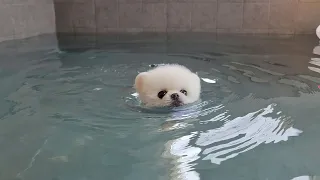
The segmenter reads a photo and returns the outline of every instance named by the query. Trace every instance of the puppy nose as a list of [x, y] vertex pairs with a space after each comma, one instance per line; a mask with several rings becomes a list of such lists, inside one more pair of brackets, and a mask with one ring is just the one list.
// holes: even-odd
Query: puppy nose
[[177, 93], [173, 93], [172, 95], [171, 93], [171, 99], [174, 100], [178, 100], [179, 99], [179, 95]]

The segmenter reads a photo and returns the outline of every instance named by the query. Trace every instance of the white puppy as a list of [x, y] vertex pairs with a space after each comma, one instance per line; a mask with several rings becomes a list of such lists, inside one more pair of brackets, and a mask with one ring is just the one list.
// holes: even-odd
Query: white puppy
[[162, 65], [148, 71], [138, 74], [135, 80], [135, 87], [140, 99], [147, 107], [179, 106], [197, 101], [200, 96], [201, 87], [200, 78], [196, 74], [192, 72], [184, 66], [178, 65], [169, 64], [167, 65]]

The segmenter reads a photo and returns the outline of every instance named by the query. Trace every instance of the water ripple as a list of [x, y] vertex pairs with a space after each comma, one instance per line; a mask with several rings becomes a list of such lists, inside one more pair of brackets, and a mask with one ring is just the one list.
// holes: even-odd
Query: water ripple
[[[289, 140], [302, 138], [301, 133], [307, 134], [306, 129], [318, 133], [317, 122], [308, 119], [316, 119], [318, 91], [316, 87], [320, 81], [315, 68], [319, 65], [318, 59], [314, 58], [307, 62], [304, 68], [301, 64], [291, 65], [291, 55], [277, 56], [282, 62], [276, 62], [275, 56], [222, 53], [173, 53], [168, 55], [115, 52], [111, 53], [90, 51], [81, 53], [67, 53], [32, 61], [32, 65], [19, 73], [13, 72], [8, 69], [1, 69], [1, 74], [5, 75], [1, 80], [3, 86], [1, 94], [8, 104], [0, 117], [2, 127], [1, 142], [7, 141], [9, 151], [33, 146], [34, 140], [45, 136], [48, 129], [53, 129], [49, 137], [41, 147], [41, 152], [31, 151], [31, 156], [26, 158], [24, 171], [19, 170], [25, 178], [40, 177], [39, 169], [43, 168], [60, 167], [59, 160], [69, 164], [66, 171], [73, 172], [75, 167], [80, 173], [103, 176], [94, 178], [98, 179], [118, 177], [123, 174], [129, 178], [141, 179], [150, 169], [151, 179], [156, 174], [162, 173], [168, 169], [167, 158], [173, 166], [171, 175], [172, 179], [197, 180], [202, 176], [201, 171], [208, 169], [214, 173], [218, 173], [214, 167], [224, 168], [237, 163], [237, 159], [257, 151], [262, 147], [270, 148], [275, 143], [279, 148], [291, 146]], [[176, 108], [149, 108], [142, 106], [133, 88], [134, 77], [140, 72], [164, 63], [177, 63], [186, 65], [196, 71], [201, 78], [202, 88], [201, 100], [192, 104]], [[23, 147], [19, 141], [13, 147], [7, 134], [17, 136], [16, 139], [27, 138], [32, 134]], [[301, 116], [300, 113], [302, 100], [308, 103]], [[307, 98], [301, 97], [304, 92], [314, 95]], [[48, 164], [48, 160], [53, 160], [57, 165]], [[91, 141], [84, 141], [84, 136], [89, 136]], [[70, 179], [80, 179], [85, 176], [80, 175]], [[251, 169], [255, 163], [246, 162]], [[295, 159], [294, 155], [289, 155], [287, 159]], [[311, 139], [309, 145], [317, 144]], [[40, 146], [34, 146], [34, 150], [38, 150]], [[264, 153], [275, 153], [269, 150]], [[112, 171], [120, 170], [121, 174]], [[7, 157], [13, 158], [14, 153]], [[16, 84], [8, 86], [11, 82]], [[264, 156], [260, 151], [259, 156]], [[295, 117], [290, 116], [295, 113]]]
[[[176, 158], [172, 161], [178, 164], [173, 170], [175, 174], [179, 172], [181, 176], [189, 178], [181, 178], [184, 179], [188, 179], [198, 173], [194, 172], [192, 167], [196, 165], [195, 161], [201, 158], [203, 160], [209, 160], [215, 164], [220, 164], [225, 161], [253, 149], [262, 144], [277, 143], [282, 141], [286, 141], [291, 137], [297, 136], [302, 133], [302, 131], [292, 127], [290, 117], [285, 116], [282, 112], [275, 109], [277, 105], [273, 103], [264, 108], [247, 114], [243, 116], [230, 119], [231, 115], [228, 115], [228, 111], [221, 105], [216, 110], [224, 111], [209, 120], [201, 122], [206, 124], [218, 121], [222, 121], [225, 123], [220, 127], [203, 131], [195, 131], [190, 134], [168, 142], [166, 146], [166, 153]], [[191, 179], [200, 179], [199, 177]]]

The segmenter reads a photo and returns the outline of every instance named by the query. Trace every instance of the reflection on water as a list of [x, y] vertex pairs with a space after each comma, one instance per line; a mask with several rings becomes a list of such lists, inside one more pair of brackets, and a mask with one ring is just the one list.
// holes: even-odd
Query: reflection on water
[[[242, 117], [238, 117], [232, 120], [227, 121], [221, 128], [214, 129], [200, 134], [196, 142], [196, 145], [206, 147], [203, 152], [203, 154], [207, 155], [203, 160], [211, 160], [212, 163], [219, 164], [223, 161], [227, 160], [247, 151], [252, 149], [263, 143], [267, 144], [272, 142], [277, 143], [281, 141], [287, 141], [289, 137], [294, 136], [298, 136], [302, 131], [299, 130], [292, 127], [286, 127], [286, 124], [289, 118], [285, 116], [281, 116], [281, 111], [275, 112], [274, 108], [275, 104], [272, 104], [265, 108], [255, 112], [250, 113]], [[279, 116], [275, 118], [271, 117], [272, 113]], [[212, 147], [208, 148], [209, 145], [215, 145]], [[226, 141], [229, 143], [222, 143]]]
[[313, 50], [313, 54], [318, 55], [320, 55], [320, 45], [316, 46]]
[[[302, 131], [298, 129], [291, 127], [290, 121], [290, 117], [285, 116], [281, 111], [275, 111], [276, 104], [270, 104], [268, 107], [249, 113], [244, 116], [231, 119], [228, 118], [227, 110], [209, 121], [225, 121], [224, 125], [218, 128], [205, 131], [206, 132], [193, 132], [189, 135], [170, 141], [167, 145], [167, 152], [173, 156], [176, 165], [175, 173], [180, 173], [183, 178], [181, 179], [200, 179], [195, 171], [192, 170], [192, 166], [195, 165], [195, 161], [202, 157], [200, 154], [204, 155], [203, 160], [209, 160], [215, 164], [221, 164], [222, 162], [235, 157], [240, 154], [248, 151], [262, 144], [277, 143], [283, 141], [287, 141], [289, 137], [298, 136]], [[190, 142], [192, 138], [196, 141], [192, 146]]]
[[195, 172], [193, 166], [197, 163], [193, 162], [200, 158], [199, 153], [200, 155], [201, 149], [202, 148], [197, 147], [193, 147], [189, 145], [191, 139], [195, 137], [198, 133], [193, 133], [193, 134], [186, 136], [181, 137], [175, 140], [169, 141], [166, 145], [166, 150], [163, 157], [172, 159], [173, 161], [172, 162], [174, 166], [173, 170], [172, 168], [173, 174], [172, 172], [171, 176], [173, 179], [184, 180], [196, 180], [200, 179], [199, 175], [196, 171]]
[[[319, 57], [314, 57], [316, 58], [311, 58], [311, 61], [309, 63], [313, 65], [317, 66], [317, 67], [309, 66], [308, 68], [312, 71], [319, 73], [320, 73], [320, 59]], [[313, 49], [313, 53], [316, 55], [320, 55], [320, 45], [318, 46], [317, 46]], [[319, 68], [317, 68], [318, 66]]]
[[319, 180], [320, 178], [320, 176], [298, 176], [300, 177], [296, 177], [291, 180]]

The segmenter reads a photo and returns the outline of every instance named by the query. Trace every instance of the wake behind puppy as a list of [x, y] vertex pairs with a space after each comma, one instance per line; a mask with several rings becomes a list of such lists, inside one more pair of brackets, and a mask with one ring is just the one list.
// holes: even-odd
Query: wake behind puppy
[[183, 66], [174, 64], [168, 64], [159, 66], [146, 72], [143, 72], [137, 75], [135, 79], [135, 88], [143, 104], [149, 107], [164, 107], [168, 106], [175, 107], [195, 102], [200, 98], [201, 85], [199, 76], [192, 72], [187, 68]]

